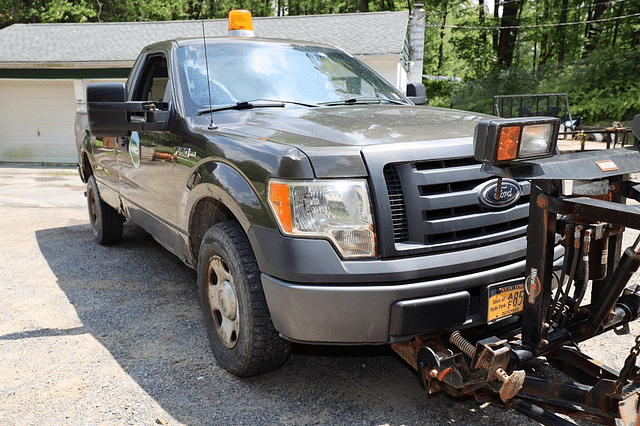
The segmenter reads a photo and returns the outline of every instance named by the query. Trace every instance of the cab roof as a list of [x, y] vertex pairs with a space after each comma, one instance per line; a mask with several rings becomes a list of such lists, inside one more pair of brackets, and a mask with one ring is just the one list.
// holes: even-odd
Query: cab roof
[[[333, 46], [320, 43], [300, 40], [283, 39], [275, 38], [253, 37], [230, 37], [226, 36], [222, 37], [211, 37], [207, 36], [205, 39], [208, 44], [249, 43], [253, 42], [257, 43], [272, 44], [309, 46], [323, 48], [337, 48], [343, 50], [338, 46]], [[174, 44], [177, 46], [196, 45], [200, 45], [204, 42], [202, 37], [185, 37], [168, 40], [164, 40], [145, 47], [145, 50], [153, 49], [159, 46], [165, 45], [169, 43]]]

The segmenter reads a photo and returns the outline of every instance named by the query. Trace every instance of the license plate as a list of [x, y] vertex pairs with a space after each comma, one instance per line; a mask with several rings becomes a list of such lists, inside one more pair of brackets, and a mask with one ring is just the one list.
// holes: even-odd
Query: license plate
[[510, 284], [494, 286], [488, 289], [487, 322], [489, 323], [501, 318], [521, 312], [523, 310], [524, 300], [524, 286], [523, 282], [518, 284]]

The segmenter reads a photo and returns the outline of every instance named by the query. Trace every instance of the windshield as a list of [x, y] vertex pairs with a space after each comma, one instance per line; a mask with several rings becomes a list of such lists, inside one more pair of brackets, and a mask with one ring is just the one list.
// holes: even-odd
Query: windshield
[[[391, 85], [358, 60], [340, 50], [315, 46], [253, 42], [209, 43], [206, 49], [208, 55], [209, 81], [208, 86], [203, 44], [180, 46], [177, 51], [181, 82], [187, 116], [196, 115], [199, 110], [259, 99], [313, 105], [343, 102], [352, 103], [361, 99], [367, 102], [405, 102], [401, 94]], [[209, 99], [209, 89], [211, 93], [211, 103]]]

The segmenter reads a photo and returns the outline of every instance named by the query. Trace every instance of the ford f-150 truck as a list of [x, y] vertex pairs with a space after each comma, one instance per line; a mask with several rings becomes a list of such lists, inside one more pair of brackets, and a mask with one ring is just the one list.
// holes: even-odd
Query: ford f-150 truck
[[[457, 329], [494, 326], [521, 312], [530, 187], [528, 182], [488, 177], [473, 158], [473, 137], [476, 124], [487, 117], [469, 112], [418, 106], [359, 60], [340, 49], [312, 43], [244, 37], [177, 39], [154, 44], [142, 50], [126, 83], [95, 83], [87, 86], [87, 113], [78, 113], [76, 127], [80, 175], [86, 184], [91, 226], [99, 244], [115, 243], [122, 237], [124, 220], [136, 223], [197, 272], [200, 302], [211, 347], [220, 365], [238, 376], [250, 376], [273, 370], [286, 361], [292, 341], [319, 344], [386, 344]], [[510, 292], [510, 303], [489, 309], [488, 299], [498, 291]]]

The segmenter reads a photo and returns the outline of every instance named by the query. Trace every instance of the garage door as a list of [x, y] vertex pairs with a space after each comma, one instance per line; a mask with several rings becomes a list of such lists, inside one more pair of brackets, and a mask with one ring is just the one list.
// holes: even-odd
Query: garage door
[[67, 164], [77, 163], [74, 132], [74, 120], [76, 107], [73, 80], [22, 80], [0, 79], [0, 161], [5, 162]]

